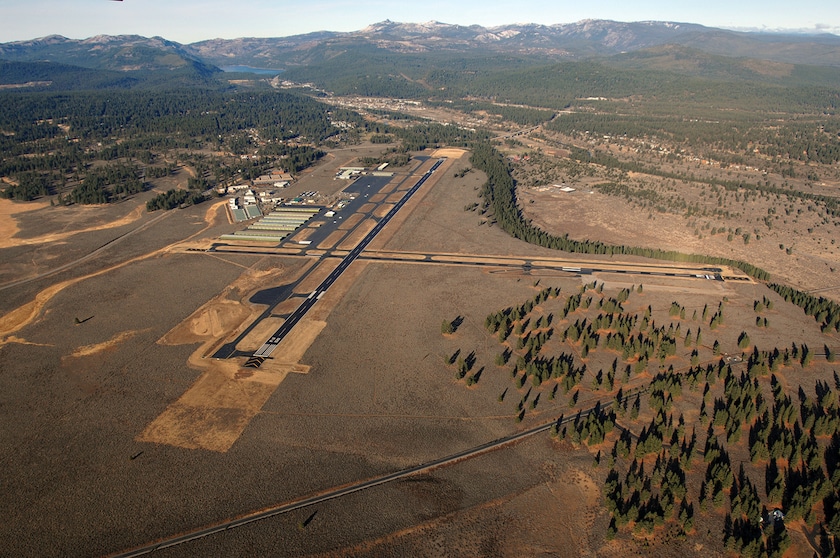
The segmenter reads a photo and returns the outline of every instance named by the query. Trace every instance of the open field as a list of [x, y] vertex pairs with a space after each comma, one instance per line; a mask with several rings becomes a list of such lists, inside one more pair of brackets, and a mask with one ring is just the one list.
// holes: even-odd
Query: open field
[[[821, 334], [817, 323], [761, 284], [603, 273], [591, 277], [559, 272], [537, 274], [496, 264], [513, 259], [545, 262], [563, 255], [516, 240], [465, 207], [474, 202], [485, 178], [476, 171], [455, 177], [469, 162], [452, 157], [396, 216], [370, 247], [381, 251], [441, 254], [431, 262], [356, 261], [263, 367], [245, 370], [243, 357], [218, 362], [205, 356], [246, 328], [265, 308], [258, 293], [292, 283], [310, 266], [315, 256], [216, 254], [182, 249], [203, 244], [232, 228], [210, 204], [174, 211], [93, 258], [58, 274], [6, 289], [0, 350], [0, 407], [4, 477], [0, 539], [9, 555], [80, 556], [108, 554], [445, 456], [614, 398], [616, 390], [643, 387], [667, 365], [685, 373], [694, 347], [702, 364], [718, 362], [711, 345], [718, 339], [724, 353], [740, 355], [739, 334], [745, 331], [761, 350], [800, 344], [838, 349], [835, 335]], [[612, 542], [605, 537], [610, 521], [602, 490], [608, 466], [592, 467], [596, 453], [608, 454], [616, 434], [593, 446], [545, 434], [439, 469], [158, 552], [163, 556], [379, 556], [390, 555], [724, 556], [722, 509], [700, 515], [696, 497], [704, 467], [700, 458], [686, 483], [698, 514], [687, 538], [658, 539], [623, 531]], [[621, 353], [601, 347], [582, 357], [582, 343], [561, 339], [560, 329], [598, 314], [595, 304], [560, 318], [565, 301], [580, 292], [598, 302], [624, 290], [630, 291], [623, 312], [640, 316], [650, 307], [654, 322], [703, 332], [703, 341], [687, 348], [680, 337], [676, 353], [608, 389], [594, 381]], [[157, 216], [140, 212], [144, 197], [118, 205], [85, 209], [44, 207], [4, 219], [4, 227], [37, 247], [37, 267], [30, 267], [20, 246], [0, 247], [0, 258], [19, 264], [10, 281], [80, 257]], [[484, 327], [486, 316], [533, 298], [545, 287], [560, 288], [560, 295], [537, 304], [532, 320], [553, 314], [555, 334], [544, 346], [544, 354], [569, 353], [588, 367], [581, 381], [567, 394], [556, 381], [517, 387], [509, 370], [522, 350]], [[617, 235], [623, 221], [641, 244], [645, 231], [630, 229], [631, 217], [597, 221], [581, 201], [571, 220], [544, 220], [547, 226], [582, 234]], [[815, 380], [832, 381], [831, 365], [817, 355], [809, 366], [787, 364], [777, 373], [794, 398], [799, 384], [813, 397]], [[341, 187], [330, 174], [346, 151], [310, 171], [301, 190]], [[809, 528], [801, 521], [791, 523], [792, 557], [813, 554]], [[476, 355], [469, 386], [447, 362], [455, 350]], [[687, 388], [675, 407], [693, 424], [702, 395]], [[296, 290], [308, 293], [339, 261], [327, 259]], [[544, 215], [570, 214], [565, 198], [545, 197], [538, 201]], [[274, 315], [246, 339], [251, 350], [283, 319]], [[726, 321], [712, 332], [702, 310], [725, 305]], [[756, 483], [764, 464], [751, 465], [743, 447], [732, 444], [733, 462], [744, 461]], [[637, 422], [620, 419], [635, 434], [655, 416], [645, 399]], [[340, 246], [349, 248], [373, 223], [364, 221]], [[441, 334], [441, 320], [463, 319], [453, 334]], [[495, 358], [507, 347], [515, 354], [509, 365], [496, 365]], [[36, 300], [25, 319], [10, 319], [12, 311]], [[574, 255], [580, 260], [627, 265], [614, 258]], [[754, 311], [754, 300], [773, 299], [773, 310]], [[60, 233], [62, 244], [37, 242], [39, 236]], [[685, 318], [668, 315], [675, 300], [685, 309]], [[756, 327], [756, 315], [768, 318], [769, 327]], [[761, 376], [761, 388], [769, 393], [769, 377]], [[722, 396], [723, 382], [717, 381], [715, 396]]]
[[[602, 168], [593, 177], [577, 177], [569, 183], [576, 191], [567, 193], [551, 187], [525, 187], [518, 192], [527, 216], [546, 231], [568, 233], [571, 238], [597, 240], [614, 244], [631, 244], [690, 253], [711, 254], [755, 263], [777, 277], [802, 290], [814, 290], [836, 299], [840, 294], [840, 232], [834, 219], [824, 214], [808, 201], [780, 199], [775, 196], [723, 193], [701, 183], [679, 183], [651, 175], [630, 173], [626, 195], [604, 193], [598, 186], [609, 179]], [[564, 183], [569, 177], [560, 157], [535, 156], [533, 163], [523, 163], [519, 172], [524, 186], [528, 184], [527, 174], [542, 164], [544, 169], [558, 166], [541, 179]], [[709, 178], [732, 179], [732, 171], [710, 169], [704, 171]], [[688, 214], [683, 204], [700, 208], [696, 215]], [[795, 187], [809, 191], [809, 185], [799, 180]], [[830, 191], [833, 185], [826, 185], [820, 191]], [[679, 167], [664, 169], [675, 173]]]

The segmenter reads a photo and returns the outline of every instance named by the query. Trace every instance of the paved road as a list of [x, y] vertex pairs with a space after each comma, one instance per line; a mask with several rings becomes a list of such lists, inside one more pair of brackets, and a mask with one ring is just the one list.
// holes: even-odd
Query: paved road
[[[557, 260], [554, 264], [549, 262], [547, 257], [532, 258], [497, 256], [478, 256], [467, 254], [399, 252], [368, 252], [357, 257], [363, 260], [416, 263], [428, 264], [473, 266], [506, 269], [517, 269], [530, 273], [542, 270], [567, 272], [577, 275], [590, 275], [594, 273], [603, 273], [684, 278], [717, 281], [751, 281], [748, 276], [724, 276], [721, 268], [708, 266], [686, 267], [619, 262], [609, 262], [607, 266], [600, 266], [598, 262], [591, 261]], [[273, 253], [257, 248], [241, 250], [230, 250], [231, 253], [262, 255]], [[321, 257], [328, 258], [342, 258], [346, 256], [329, 252]], [[299, 254], [282, 254], [288, 257], [307, 256], [305, 249]], [[229, 252], [223, 248], [216, 248], [216, 252]]]
[[[456, 260], [460, 255], [440, 254], [424, 254], [410, 253], [406, 254], [392, 253], [380, 254], [370, 253], [359, 257], [364, 260], [399, 262], [404, 261], [416, 263], [504, 268], [513, 268], [530, 272], [542, 270], [561, 271], [581, 275], [588, 275], [599, 272], [603, 273], [626, 274], [653, 276], [663, 276], [723, 281], [720, 268], [669, 268], [627, 264], [628, 268], [620, 268], [615, 265], [609, 267], [589, 267], [582, 267], [566, 265], [567, 261], [551, 265], [545, 262], [545, 258], [540, 259], [541, 264], [533, 264], [532, 260], [514, 257], [509, 259], [516, 260], [516, 263], [508, 262], [502, 257], [488, 257], [488, 261], [477, 261], [478, 257], [474, 256], [463, 256], [465, 260]], [[640, 269], [643, 267], [650, 267], [650, 270]], [[447, 256], [441, 260], [440, 256]]]
[[323, 281], [285, 321], [278, 329], [252, 356], [246, 365], [253, 366], [259, 366], [264, 359], [268, 358], [287, 334], [312, 307], [360, 254], [392, 218], [445, 160], [440, 158], [434, 164], [383, 218], [379, 220], [372, 230], [343, 258], [341, 262]]
[[[426, 472], [492, 451], [548, 430], [555, 425], [560, 426], [586, 416], [598, 409], [605, 409], [612, 405], [612, 400], [604, 404], [598, 403], [594, 406], [569, 417], [561, 417], [555, 420], [456, 453], [445, 457], [343, 487], [330, 490], [256, 512], [180, 535], [158, 541], [147, 545], [113, 555], [112, 558], [128, 558], [145, 555], [160, 550], [202, 538], [234, 528], [310, 506], [403, 478]], [[623, 399], [629, 399], [647, 391], [647, 388], [627, 393]]]

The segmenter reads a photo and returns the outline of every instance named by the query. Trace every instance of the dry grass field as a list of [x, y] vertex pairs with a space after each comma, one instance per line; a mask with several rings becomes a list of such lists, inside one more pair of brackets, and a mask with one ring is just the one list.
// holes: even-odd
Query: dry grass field
[[[554, 312], [586, 283], [597, 279], [608, 295], [644, 282], [644, 292], [631, 295], [626, 311], [642, 313], [649, 305], [657, 322], [667, 323], [672, 300], [691, 311], [726, 300], [728, 320], [717, 332], [705, 332], [701, 359], [712, 362], [711, 344], [718, 337], [726, 352], [737, 353], [737, 335], [745, 329], [758, 347], [832, 344], [812, 320], [761, 285], [609, 274], [583, 278], [552, 270], [530, 275], [515, 268], [384, 261], [357, 261], [262, 369], [243, 369], [244, 358], [216, 362], [206, 356], [245, 328], [265, 307], [251, 301], [258, 292], [292, 283], [312, 261], [304, 256], [187, 252], [232, 229], [218, 206], [200, 205], [164, 215], [144, 213], [145, 195], [117, 206], [93, 208], [1, 205], [3, 284], [71, 264], [112, 241], [113, 246], [58, 273], [5, 288], [0, 307], [0, 456], [3, 469], [0, 540], [7, 555], [68, 556], [106, 555], [451, 454], [569, 414], [569, 394], [549, 398], [550, 386], [516, 388], [507, 368], [493, 363], [502, 345], [483, 325], [486, 315], [530, 299], [545, 286], [560, 287], [562, 297], [545, 302], [538, 311]], [[609, 520], [601, 491], [607, 468], [593, 468], [593, 456], [608, 445], [587, 448], [543, 434], [471, 459], [154, 553], [163, 556], [724, 556], [720, 513], [697, 517], [694, 533], [684, 540], [622, 534], [613, 542], [604, 537]], [[515, 240], [463, 207], [475, 202], [484, 179], [476, 170], [456, 179], [454, 173], [469, 166], [467, 155], [451, 152], [448, 164], [402, 211], [370, 248], [390, 252], [431, 252], [462, 256], [550, 258], [559, 254]], [[607, 240], [624, 233], [632, 245], [676, 236], [677, 223], [662, 237], [634, 225], [644, 221], [620, 212], [619, 204], [592, 204], [597, 198], [576, 193], [577, 197], [533, 196], [545, 226]], [[601, 349], [589, 356], [576, 410], [612, 394], [590, 388], [596, 370], [608, 367], [615, 355]], [[330, 172], [358, 154], [344, 150], [312, 170], [299, 189], [337, 189]], [[824, 358], [807, 369], [789, 367], [781, 374], [792, 388], [800, 383], [811, 394], [815, 380], [830, 377]], [[475, 353], [481, 379], [469, 387], [446, 361], [455, 350]], [[774, 297], [769, 328], [756, 329], [752, 303], [763, 296]], [[812, 555], [804, 524], [791, 526], [798, 556]], [[541, 402], [517, 421], [517, 402], [539, 394]], [[555, 338], [545, 351], [579, 351], [578, 345]], [[441, 320], [464, 319], [453, 334], [441, 334]], [[674, 368], [687, 367], [688, 353], [681, 347]], [[651, 379], [647, 372], [627, 382], [632, 388]], [[698, 396], [686, 397], [686, 416]], [[652, 415], [644, 405], [640, 421]], [[682, 327], [698, 327], [688, 317]]]
[[[519, 199], [526, 215], [544, 230], [561, 234], [568, 233], [571, 238], [597, 240], [611, 244], [625, 244], [725, 257], [749, 262], [770, 272], [772, 276], [803, 291], [814, 291], [837, 300], [840, 295], [840, 222], [808, 200], [751, 193], [745, 190], [732, 192], [697, 181], [683, 181], [642, 173], [628, 173], [621, 183], [633, 194], [606, 193], [598, 185], [614, 182], [619, 174], [600, 167], [569, 164], [562, 156], [552, 156], [547, 151], [517, 165], [517, 176], [520, 181]], [[719, 169], [704, 161], [664, 164], [656, 154], [632, 153], [633, 160], [652, 166], [661, 166], [663, 172], [690, 174], [699, 178], [787, 185], [800, 191], [821, 195], [834, 195], [840, 186], [830, 167], [818, 169], [825, 180], [815, 184], [803, 178], [791, 179], [754, 170]], [[617, 157], [628, 158], [628, 150], [610, 144], [608, 152]], [[568, 184], [575, 192], [561, 192], [551, 184]]]

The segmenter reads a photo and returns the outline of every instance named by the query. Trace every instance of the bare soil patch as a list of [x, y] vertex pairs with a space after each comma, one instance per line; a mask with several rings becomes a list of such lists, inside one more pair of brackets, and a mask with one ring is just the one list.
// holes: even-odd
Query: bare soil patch
[[291, 237], [295, 241], [303, 241], [308, 239], [311, 235], [311, 234], [317, 230], [317, 228], [311, 227], [307, 227], [301, 229], [297, 232]]
[[[91, 226], [84, 226], [91, 221], [96, 221], [96, 215], [100, 212], [98, 206], [90, 206], [52, 207], [46, 202], [27, 202], [25, 209], [10, 200], [0, 200], [0, 232], [7, 233], [0, 236], [0, 249], [15, 246], [62, 242], [72, 236], [88, 232], [115, 228], [136, 222], [143, 216], [145, 209], [141, 206], [123, 206], [131, 209], [128, 213], [119, 218]], [[14, 216], [37, 211], [41, 213], [49, 207], [50, 209], [50, 218], [59, 222], [65, 221], [65, 230], [31, 237], [20, 238], [14, 236], [21, 232], [20, 223], [15, 222]]]
[[301, 259], [282, 266], [271, 265], [267, 262], [251, 267], [244, 267], [244, 272], [221, 292], [160, 338], [159, 343], [165, 345], [176, 345], [204, 343], [190, 360], [191, 365], [202, 370], [207, 365], [203, 358], [224, 340], [235, 336], [254, 319], [260, 314], [261, 308], [246, 302], [259, 289], [271, 284], [284, 284], [295, 280], [308, 270], [308, 261]]
[[240, 365], [236, 362], [226, 362], [222, 361], [209, 368], [184, 395], [171, 405], [138, 436], [137, 441], [159, 443], [190, 449], [202, 449], [221, 452], [228, 451], [283, 378], [283, 374], [273, 374], [270, 382], [266, 382], [266, 375], [261, 375], [258, 379], [237, 377]]
[[339, 226], [339, 230], [348, 230], [353, 228], [360, 222], [365, 218], [365, 214], [361, 212], [357, 212], [352, 215], [343, 221]]
[[377, 225], [377, 221], [371, 219], [367, 219], [353, 230], [337, 247], [344, 250], [349, 250], [353, 248]]
[[[40, 209], [50, 205], [46, 202], [31, 202], [23, 203], [5, 199], [0, 199], [0, 241], [6, 245], [16, 245], [16, 241], [12, 238], [20, 231], [15, 216], [19, 214]], [[0, 247], [6, 247], [1, 244]]]
[[168, 332], [158, 342], [165, 345], [177, 345], [197, 343], [220, 337], [239, 326], [248, 315], [250, 311], [238, 301], [217, 297], [200, 308], [180, 324]]
[[469, 152], [465, 150], [456, 148], [442, 148], [435, 150], [432, 154], [432, 158], [440, 158], [442, 157], [454, 160], [456, 160], [462, 157]]
[[386, 198], [387, 203], [394, 204], [395, 204], [401, 200], [405, 193], [401, 190], [392, 194]]
[[376, 209], [373, 214], [376, 217], [381, 218], [388, 214], [389, 211], [393, 208], [394, 204], [383, 204], [379, 206]]
[[125, 331], [118, 334], [105, 342], [79, 347], [68, 356], [76, 358], [90, 356], [106, 350], [114, 349], [123, 342], [137, 335], [138, 331]]
[[293, 332], [286, 336], [271, 356], [265, 369], [266, 372], [273, 372], [279, 370], [300, 373], [307, 373], [310, 367], [301, 363], [304, 354], [326, 326], [326, 322], [313, 319], [305, 319], [299, 322], [300, 327], [296, 327]]
[[285, 321], [283, 318], [275, 317], [267, 317], [260, 321], [237, 346], [237, 350], [248, 352], [255, 352]]
[[393, 179], [391, 181], [379, 190], [375, 196], [371, 198], [371, 202], [377, 202], [378, 200], [373, 198], [378, 194], [386, 195], [392, 193], [399, 183]]
[[346, 235], [345, 231], [337, 230], [329, 234], [323, 241], [318, 244], [318, 249], [323, 250], [328, 250], [335, 247], [336, 243]]

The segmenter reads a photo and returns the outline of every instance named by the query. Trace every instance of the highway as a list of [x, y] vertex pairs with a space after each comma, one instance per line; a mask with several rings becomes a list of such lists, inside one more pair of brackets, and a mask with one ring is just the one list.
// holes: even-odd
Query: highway
[[281, 326], [275, 332], [252, 356], [245, 366], [258, 367], [265, 359], [269, 357], [283, 339], [341, 275], [359, 256], [369, 244], [411, 197], [426, 181], [446, 159], [438, 159], [434, 164], [406, 193], [358, 244], [342, 260], [339, 264], [303, 302], [294, 312], [289, 315]]
[[[599, 403], [572, 416], [559, 418], [539, 425], [456, 453], [451, 455], [398, 471], [305, 497], [296, 500], [241, 516], [235, 519], [225, 521], [117, 554], [111, 555], [111, 558], [128, 558], [140, 556], [202, 538], [234, 528], [310, 506], [403, 478], [423, 473], [492, 451], [548, 430], [555, 425], [559, 426], [572, 422], [588, 415], [598, 409], [608, 409], [615, 400], [611, 400], [604, 404]], [[647, 391], [647, 387], [625, 394], [623, 401]]]

